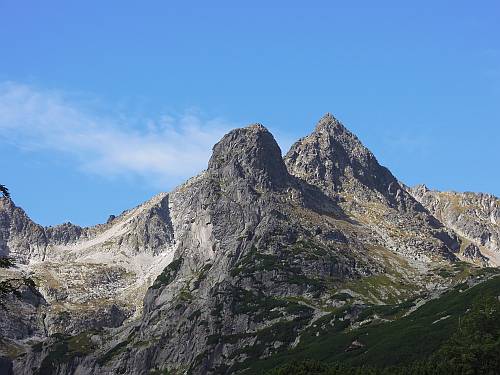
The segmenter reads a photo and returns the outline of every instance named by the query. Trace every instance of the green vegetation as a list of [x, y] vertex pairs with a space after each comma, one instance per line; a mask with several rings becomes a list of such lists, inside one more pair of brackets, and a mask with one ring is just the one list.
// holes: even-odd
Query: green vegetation
[[488, 267], [480, 268], [469, 263], [461, 261], [457, 261], [451, 265], [442, 266], [439, 268], [433, 270], [432, 273], [449, 280], [453, 282], [454, 284], [463, 282], [468, 279], [472, 277], [478, 277], [489, 276], [497, 274], [500, 274], [500, 269], [496, 268]]
[[370, 303], [378, 303], [382, 302], [390, 304], [396, 304], [412, 295], [414, 295], [417, 290], [416, 286], [404, 283], [399, 279], [382, 274], [363, 277], [359, 279], [347, 282], [342, 287], [353, 291], [363, 297]]
[[407, 366], [396, 367], [378, 368], [370, 366], [350, 366], [339, 364], [326, 364], [318, 361], [308, 360], [306, 361], [296, 361], [276, 369], [269, 371], [264, 375], [457, 375], [462, 373], [452, 372], [446, 365], [437, 367], [433, 364], [423, 363], [417, 363]]
[[0, 308], [5, 308], [4, 300], [7, 295], [12, 294], [18, 298], [21, 298], [21, 287], [25, 286], [31, 289], [34, 293], [38, 294], [38, 290], [36, 288], [35, 282], [31, 278], [27, 277], [21, 278], [15, 278], [4, 280], [0, 282]]
[[337, 364], [333, 365], [327, 365], [317, 361], [308, 360], [306, 361], [296, 361], [276, 369], [269, 371], [264, 375], [362, 375], [360, 374], [380, 375], [374, 369], [370, 369], [366, 367], [358, 368], [349, 367]]
[[[256, 374], [299, 359], [311, 359], [325, 364], [338, 363], [354, 367], [366, 365], [384, 369], [394, 366], [403, 366], [423, 361], [439, 351], [445, 358], [454, 358], [459, 355], [452, 352], [451, 348], [458, 347], [461, 352], [480, 352], [482, 346], [493, 353], [500, 348], [500, 310], [498, 299], [500, 292], [500, 277], [494, 277], [473, 287], [464, 284], [445, 293], [440, 298], [429, 301], [411, 314], [392, 321], [383, 320], [403, 315], [412, 305], [411, 301], [396, 305], [382, 306], [374, 306], [362, 312], [358, 320], [367, 319], [365, 323], [354, 330], [343, 318], [344, 312], [342, 308], [319, 319], [301, 333], [300, 343], [294, 348], [263, 359], [256, 359], [251, 364], [247, 362], [249, 370], [244, 374]], [[485, 311], [480, 302], [485, 296], [494, 308], [490, 308], [490, 315], [497, 318], [486, 319], [485, 314], [473, 311]], [[474, 354], [471, 356], [487, 363], [493, 362], [493, 355]], [[351, 344], [355, 341], [361, 342], [362, 346], [351, 350]], [[455, 344], [445, 345], [451, 342], [465, 341], [464, 347]], [[469, 338], [457, 337], [457, 327], [460, 327], [459, 332]], [[490, 322], [483, 327], [478, 325], [480, 321]], [[465, 330], [464, 324], [475, 328]], [[472, 335], [474, 330], [478, 331], [478, 335]], [[489, 336], [481, 332], [492, 332]], [[374, 320], [375, 315], [380, 318]], [[499, 352], [496, 358], [500, 358]]]
[[237, 264], [233, 269], [231, 273], [231, 277], [235, 277], [241, 274], [244, 276], [251, 275], [257, 272], [262, 271], [271, 271], [280, 268], [280, 262], [278, 257], [274, 255], [260, 253], [254, 245], [250, 250]]
[[[231, 277], [247, 277], [251, 278], [258, 283], [255, 276], [261, 274], [265, 271], [274, 272], [278, 272], [284, 283], [298, 285], [307, 287], [309, 292], [313, 293], [317, 297], [327, 289], [326, 281], [319, 279], [314, 279], [307, 276], [302, 272], [302, 268], [292, 264], [294, 259], [287, 250], [280, 256], [272, 254], [266, 254], [259, 251], [256, 247], [252, 247], [250, 251], [237, 263], [231, 272]], [[300, 246], [305, 246], [301, 242]]]
[[232, 288], [232, 301], [231, 310], [236, 314], [245, 314], [250, 315], [255, 322], [260, 322], [274, 319], [285, 316], [284, 311], [285, 311], [289, 314], [301, 316], [311, 316], [313, 309], [298, 302], [294, 301], [267, 296], [260, 291], [254, 292], [239, 288]]
[[[59, 366], [64, 363], [68, 363], [76, 357], [82, 357], [92, 352], [94, 348], [94, 346], [90, 338], [94, 332], [84, 332], [75, 336], [70, 336], [59, 334], [54, 335], [53, 337], [56, 341], [50, 347], [47, 355], [41, 363], [40, 367], [35, 374], [38, 375], [47, 375], [55, 373], [58, 367]], [[33, 351], [41, 351], [43, 344], [39, 343], [33, 347]]]
[[1, 184], [0, 185], [0, 191], [3, 195], [6, 198], [10, 199], [10, 195], [9, 190], [5, 185]]
[[153, 289], [158, 289], [163, 286], [170, 284], [175, 278], [183, 262], [183, 258], [179, 258], [172, 261], [163, 271], [156, 279], [153, 284], [150, 288]]
[[[265, 375], [381, 375], [437, 375], [460, 374], [484, 374], [493, 375], [498, 374], [500, 367], [500, 303], [497, 297], [480, 297], [474, 301], [471, 310], [467, 312], [459, 323], [456, 332], [432, 355], [425, 359], [408, 363], [382, 367], [338, 364], [328, 364], [317, 361], [308, 360], [290, 363], [281, 367], [268, 371]], [[386, 355], [396, 356], [397, 352], [386, 353]]]
[[260, 330], [253, 334], [246, 336], [255, 336], [255, 342], [251, 345], [242, 348], [236, 351], [232, 356], [233, 358], [242, 355], [247, 359], [232, 366], [230, 373], [239, 371], [250, 367], [256, 358], [260, 358], [266, 351], [271, 351], [271, 353], [282, 353], [290, 346], [295, 339], [297, 332], [306, 326], [309, 321], [309, 317], [298, 317], [287, 321], [280, 321], [270, 326]]
[[337, 293], [332, 295], [332, 298], [339, 301], [343, 301], [346, 302], [352, 299], [353, 298], [350, 294], [341, 292], [342, 293]]
[[328, 255], [328, 250], [322, 245], [314, 242], [310, 240], [306, 241], [307, 240], [299, 240], [292, 245], [290, 249], [293, 254], [297, 255], [301, 254], [304, 255], [305, 259], [311, 260], [315, 260]]
[[434, 362], [440, 361], [448, 363], [451, 368], [458, 372], [470, 374], [492, 374], [500, 370], [500, 296], [495, 297], [479, 297], [474, 303], [470, 311], [459, 322], [458, 329], [442, 347], [434, 358]]
[[189, 302], [191, 301], [193, 297], [191, 292], [185, 286], [179, 293], [178, 298], [180, 302]]
[[172, 374], [167, 370], [169, 369], [164, 369], [166, 370], [150, 370], [149, 375], [168, 375]]
[[0, 257], [0, 268], [10, 268], [14, 266], [14, 261], [12, 258], [6, 257]]
[[129, 342], [130, 341], [126, 340], [119, 343], [109, 350], [101, 357], [98, 360], [99, 365], [103, 365], [107, 363], [113, 358], [126, 350], [129, 343]]

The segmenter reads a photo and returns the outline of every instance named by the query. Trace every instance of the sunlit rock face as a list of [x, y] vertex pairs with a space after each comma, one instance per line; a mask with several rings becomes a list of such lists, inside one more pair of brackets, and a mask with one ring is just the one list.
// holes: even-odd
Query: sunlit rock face
[[[468, 259], [474, 262], [487, 263], [496, 267], [500, 266], [500, 199], [490, 194], [472, 193], [443, 192], [430, 190], [424, 185], [418, 185], [408, 191], [438, 219], [462, 238], [462, 247], [460, 253], [464, 259]], [[470, 247], [471, 243], [475, 247]]]
[[330, 197], [337, 200], [342, 208], [353, 218], [371, 228], [381, 236], [384, 246], [396, 252], [403, 253], [416, 259], [428, 258], [435, 251], [445, 256], [454, 257], [450, 253], [458, 250], [459, 246], [455, 235], [448, 230], [412, 197], [388, 169], [380, 165], [373, 154], [348, 130], [331, 114], [327, 114], [321, 119], [312, 133], [296, 142], [285, 156], [285, 162], [291, 174], [319, 188]]
[[[399, 303], [420, 295], [431, 298], [459, 281], [435, 270], [452, 267], [462, 253], [460, 238], [398, 181], [353, 134], [329, 113], [320, 120], [313, 133], [295, 143], [284, 158], [271, 133], [259, 123], [231, 131], [214, 146], [207, 170], [169, 193], [164, 193], [102, 225], [84, 229], [70, 224], [49, 228], [36, 225], [10, 201], [3, 200], [0, 212], [2, 253], [15, 258], [20, 265], [10, 276], [31, 275], [40, 294], [30, 309], [33, 335], [25, 334], [23, 340], [31, 337], [37, 344], [27, 343], [10, 332], [7, 344], [25, 353], [13, 361], [14, 370], [22, 375], [34, 370], [62, 374], [141, 374], [167, 370], [197, 374], [224, 374], [239, 372], [257, 359], [279, 354], [299, 344], [301, 335], [335, 308], [345, 308], [341, 318], [354, 327], [362, 323], [357, 320], [367, 306]], [[54, 361], [53, 352], [65, 347], [63, 359]], [[468, 248], [469, 261], [480, 256], [475, 248]]]
[[[118, 327], [126, 320], [141, 314], [144, 295], [151, 283], [172, 258], [174, 244], [172, 223], [169, 216], [168, 194], [161, 194], [140, 206], [124, 213], [110, 223], [89, 228], [81, 228], [70, 223], [45, 228], [32, 222], [22, 209], [6, 198], [0, 198], [0, 227], [2, 256], [11, 257], [17, 264], [16, 268], [0, 269], [0, 279], [13, 282], [21, 292], [20, 306], [9, 304], [6, 314], [21, 314], [29, 324], [36, 321], [32, 329], [15, 329], [16, 325], [9, 331], [4, 330], [2, 336], [7, 339], [25, 339], [31, 336], [38, 338], [54, 334], [77, 334], [90, 328]], [[26, 278], [34, 282], [33, 287], [27, 287], [22, 280]], [[38, 294], [38, 298], [30, 297], [28, 292]]]

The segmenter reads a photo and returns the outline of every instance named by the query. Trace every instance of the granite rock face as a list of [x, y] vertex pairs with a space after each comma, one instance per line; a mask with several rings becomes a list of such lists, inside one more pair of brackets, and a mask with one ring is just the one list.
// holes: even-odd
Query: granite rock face
[[[0, 282], [25, 288], [28, 281], [29, 288], [20, 294], [15, 291], [5, 296], [8, 300], [1, 312], [7, 318], [1, 333], [5, 341], [0, 346], [0, 355], [14, 347], [21, 351], [27, 342], [43, 340], [54, 334], [77, 334], [90, 328], [119, 327], [125, 320], [141, 314], [144, 294], [152, 282], [172, 258], [174, 241], [172, 225], [169, 217], [168, 194], [162, 194], [132, 210], [125, 212], [110, 223], [89, 228], [81, 228], [70, 223], [45, 228], [32, 222], [22, 209], [16, 206], [10, 199], [0, 197], [0, 220], [1, 252], [3, 257], [11, 257], [16, 263], [16, 268], [0, 269]], [[42, 302], [36, 303], [26, 302], [30, 290], [39, 296]]]
[[484, 257], [488, 258], [488, 263], [493, 266], [500, 267], [500, 199], [489, 194], [446, 192], [432, 191], [424, 185], [420, 185], [408, 190], [411, 194], [427, 208], [433, 215], [459, 235], [463, 240], [463, 245], [461, 251], [464, 257], [468, 257], [472, 252], [483, 263]]
[[283, 187], [287, 184], [288, 174], [286, 167], [281, 157], [281, 152], [279, 147], [272, 136], [262, 124], [256, 124], [241, 129], [237, 129], [229, 133], [218, 143], [214, 146], [213, 153], [208, 165], [208, 171], [212, 176], [221, 180], [243, 180], [246, 185], [253, 185], [258, 188], [263, 189], [278, 189]]
[[317, 187], [334, 200], [352, 217], [369, 227], [378, 234], [382, 243], [396, 252], [403, 252], [417, 259], [424, 258], [433, 252], [439, 252], [444, 255], [453, 257], [449, 251], [456, 252], [459, 247], [456, 236], [448, 230], [411, 196], [386, 167], [380, 165], [373, 154], [348, 130], [333, 115], [327, 114], [318, 123], [313, 133], [295, 143], [285, 157], [285, 162], [291, 174]]
[[[215, 145], [207, 170], [167, 194], [162, 194], [136, 208], [93, 228], [79, 228], [70, 224], [51, 228], [35, 227], [43, 240], [43, 256], [20, 245], [11, 248], [24, 269], [12, 272], [33, 272], [40, 280], [37, 286], [45, 301], [45, 334], [36, 345], [22, 351], [13, 361], [14, 373], [27, 374], [34, 370], [58, 374], [143, 374], [164, 370], [195, 374], [226, 374], [239, 372], [256, 359], [278, 354], [297, 345], [306, 329], [335, 308], [344, 307], [342, 319], [355, 327], [367, 306], [402, 302], [417, 296], [433, 296], [458, 282], [437, 271], [454, 266], [461, 243], [457, 235], [446, 227], [409, 193], [360, 141], [332, 116], [324, 116], [312, 134], [293, 145], [284, 159], [272, 135], [260, 124], [231, 131]], [[19, 244], [24, 232], [10, 226], [5, 231], [6, 244]], [[471, 259], [478, 256], [472, 247], [468, 252]], [[63, 360], [53, 358], [65, 348]], [[93, 316], [80, 311], [96, 311], [104, 311]], [[14, 207], [4, 215], [11, 218]], [[59, 308], [66, 313], [55, 315]]]
[[337, 196], [342, 193], [350, 193], [368, 201], [376, 200], [381, 201], [395, 207], [410, 208], [419, 209], [418, 205], [406, 194], [389, 170], [378, 163], [374, 155], [361, 143], [357, 137], [348, 130], [331, 114], [326, 114], [318, 123], [313, 133], [295, 143], [284, 158], [290, 173], [320, 188], [331, 196]]
[[473, 263], [477, 263], [483, 266], [487, 266], [491, 264], [489, 260], [490, 259], [486, 257], [481, 253], [479, 248], [475, 245], [471, 243], [469, 244], [463, 248], [462, 254], [463, 258], [472, 262]]
[[2, 197], [0, 200], [0, 256], [6, 256], [11, 257], [22, 263], [26, 263], [31, 259], [43, 259], [48, 243], [45, 231], [43, 227], [34, 223], [21, 208], [15, 206], [12, 200]]

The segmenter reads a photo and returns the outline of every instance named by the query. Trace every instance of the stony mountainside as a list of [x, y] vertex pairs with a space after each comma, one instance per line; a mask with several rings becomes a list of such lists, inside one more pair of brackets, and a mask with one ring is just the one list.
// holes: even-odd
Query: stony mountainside
[[20, 327], [8, 332], [9, 324], [1, 325], [4, 355], [12, 360], [14, 373], [65, 374], [137, 374], [160, 373], [225, 374], [243, 372], [257, 360], [282, 354], [300, 345], [310, 330], [326, 317], [351, 329], [382, 319], [370, 307], [405, 304], [408, 313], [462, 281], [479, 282], [471, 268], [457, 260], [463, 240], [418, 202], [374, 156], [361, 142], [331, 115], [326, 115], [320, 121], [313, 133], [294, 144], [284, 159], [272, 135], [260, 124], [232, 131], [215, 145], [206, 171], [168, 194], [163, 194], [101, 226], [81, 229], [72, 225], [44, 228], [35, 224], [9, 200], [3, 198], [0, 209], [2, 251], [19, 261], [19, 268], [4, 270], [32, 277], [38, 296], [18, 299], [30, 312], [33, 328], [30, 333], [20, 334]]
[[285, 162], [291, 174], [317, 187], [327, 195], [338, 202], [350, 217], [370, 228], [380, 237], [384, 246], [399, 253], [404, 253], [415, 258], [428, 257], [430, 253], [439, 252], [446, 256], [450, 256], [449, 250], [456, 252], [459, 246], [454, 234], [448, 230], [414, 199], [396, 179], [387, 168], [380, 165], [373, 154], [349, 131], [336, 119], [328, 113], [320, 120], [313, 133], [295, 143], [285, 157]]
[[[28, 287], [24, 281], [29, 280], [36, 284], [36, 293], [41, 293], [38, 299], [30, 297], [18, 299], [17, 303], [24, 303], [23, 312], [31, 328], [17, 330], [7, 324], [0, 324], [0, 335], [6, 342], [4, 346], [13, 350], [21, 350], [24, 344], [56, 333], [77, 334], [89, 328], [112, 327], [120, 326], [126, 319], [141, 314], [144, 294], [155, 278], [172, 259], [174, 242], [168, 207], [168, 195], [162, 194], [132, 210], [127, 211], [105, 224], [90, 228], [82, 228], [68, 223], [54, 227], [45, 228], [32, 222], [21, 208], [15, 206], [10, 199], [0, 198], [0, 255], [10, 257], [18, 263], [16, 268], [0, 269], [0, 280], [24, 288]], [[7, 310], [0, 313], [18, 313], [17, 309], [9, 309], [7, 305]]]
[[429, 190], [425, 185], [421, 185], [407, 190], [437, 218], [456, 233], [463, 239], [460, 253], [461, 257], [496, 267], [500, 266], [500, 199], [489, 194], [442, 192]]

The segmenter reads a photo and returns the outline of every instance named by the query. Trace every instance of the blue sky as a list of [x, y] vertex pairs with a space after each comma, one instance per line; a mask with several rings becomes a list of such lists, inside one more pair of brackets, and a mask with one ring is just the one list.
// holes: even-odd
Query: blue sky
[[10, 187], [15, 202], [39, 223], [49, 225], [70, 221], [82, 225], [95, 224], [176, 185], [205, 168], [212, 144], [229, 129], [255, 122], [264, 123], [273, 133], [284, 150], [296, 139], [309, 133], [324, 112], [331, 112], [350, 128], [398, 178], [410, 185], [424, 183], [435, 189], [500, 193], [500, 2], [434, 1], [410, 2], [392, 1], [256, 1], [248, 2], [220, 1], [87, 1], [83, 2], [0, 0], [0, 154], [2, 158], [0, 182]]

